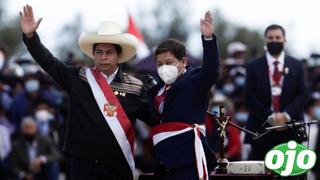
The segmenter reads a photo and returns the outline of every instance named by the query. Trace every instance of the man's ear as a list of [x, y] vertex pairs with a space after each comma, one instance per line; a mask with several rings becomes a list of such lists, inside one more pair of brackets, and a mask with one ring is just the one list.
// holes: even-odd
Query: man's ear
[[181, 60], [181, 61], [184, 66], [185, 67], [186, 67], [188, 62], [187, 57], [183, 57]]

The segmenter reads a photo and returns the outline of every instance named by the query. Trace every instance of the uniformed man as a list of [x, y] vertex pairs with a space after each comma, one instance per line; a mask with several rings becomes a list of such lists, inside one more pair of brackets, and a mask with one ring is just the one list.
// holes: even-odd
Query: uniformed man
[[136, 54], [137, 40], [133, 35], [122, 33], [119, 25], [111, 22], [105, 22], [101, 23], [97, 33], [82, 33], [79, 39], [79, 44], [82, 51], [94, 60], [94, 67], [73, 67], [67, 66], [54, 57], [42, 44], [36, 31], [42, 19], [34, 21], [32, 6], [26, 5], [20, 13], [21, 19], [21, 26], [23, 33], [23, 40], [29, 51], [32, 56], [45, 71], [52, 76], [59, 85], [68, 93], [69, 99], [69, 116], [67, 122], [64, 150], [71, 155], [71, 178], [76, 180], [89, 179], [133, 179], [134, 167], [133, 151], [134, 139], [134, 133], [132, 125], [137, 118], [144, 120], [148, 113], [148, 105], [142, 95], [143, 90], [141, 81], [123, 72], [119, 64], [129, 60]]
[[201, 68], [193, 69], [187, 67], [187, 62], [186, 50], [184, 44], [177, 40], [171, 39], [164, 41], [156, 48], [155, 55], [158, 74], [163, 82], [151, 89], [150, 92], [154, 106], [154, 114], [156, 121], [156, 125], [152, 127], [153, 141], [155, 148], [156, 157], [158, 164], [156, 174], [157, 178], [166, 180], [177, 179], [208, 179], [209, 171], [215, 163], [215, 159], [213, 154], [206, 153], [207, 145], [204, 141], [205, 127], [204, 127], [206, 111], [208, 107], [209, 93], [210, 89], [214, 84], [218, 76], [219, 63], [219, 59], [216, 41], [213, 28], [213, 21], [210, 12], [206, 12], [204, 20], [201, 20], [200, 27], [202, 35], [202, 41], [204, 49], [203, 64]]

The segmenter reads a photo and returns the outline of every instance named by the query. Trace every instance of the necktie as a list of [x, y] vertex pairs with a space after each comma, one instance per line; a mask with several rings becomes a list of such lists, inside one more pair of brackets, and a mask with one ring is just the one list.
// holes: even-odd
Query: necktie
[[[280, 86], [281, 74], [278, 67], [279, 61], [276, 61], [272, 64], [274, 64], [274, 72], [272, 77], [274, 85], [273, 83], [273, 86], [276, 86], [272, 88], [278, 87], [276, 88], [281, 88]], [[273, 95], [272, 98], [272, 102], [273, 108], [275, 112], [279, 112], [280, 110], [280, 95]]]
[[163, 94], [161, 94], [157, 96], [155, 96], [155, 102], [154, 100], [155, 105], [154, 103], [155, 108], [158, 112], [159, 113], [161, 114], [162, 112], [162, 108], [164, 108], [160, 106], [163, 106], [164, 100], [166, 96], [167, 90], [168, 90], [170, 86], [166, 85], [165, 85], [164, 89], [162, 93]]
[[274, 64], [274, 71], [273, 75], [272, 79], [273, 77], [273, 81], [277, 87], [278, 86], [280, 85], [281, 75], [281, 74], [278, 67], [279, 61], [276, 61], [272, 64]]

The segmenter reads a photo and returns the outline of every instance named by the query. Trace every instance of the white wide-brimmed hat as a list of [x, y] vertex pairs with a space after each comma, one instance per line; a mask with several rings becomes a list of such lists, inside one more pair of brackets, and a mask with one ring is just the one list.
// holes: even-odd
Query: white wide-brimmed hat
[[128, 33], [123, 33], [121, 29], [120, 25], [117, 24], [109, 21], [105, 21], [100, 23], [99, 27], [98, 32], [92, 33], [85, 32], [80, 34], [79, 41], [79, 45], [82, 51], [88, 56], [93, 59], [93, 45], [99, 43], [106, 43], [117, 44], [121, 46], [122, 50], [122, 54], [120, 58], [119, 63], [122, 63], [127, 61], [131, 59], [136, 53], [138, 42], [137, 38], [133, 35]]

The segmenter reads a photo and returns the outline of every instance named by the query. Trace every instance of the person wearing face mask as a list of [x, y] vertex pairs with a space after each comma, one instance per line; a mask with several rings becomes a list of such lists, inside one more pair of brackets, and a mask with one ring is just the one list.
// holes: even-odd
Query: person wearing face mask
[[[302, 63], [292, 57], [288, 56], [284, 49], [286, 42], [285, 32], [284, 28], [278, 25], [271, 25], [266, 28], [264, 35], [266, 44], [266, 52], [262, 57], [248, 63], [246, 67], [245, 93], [246, 97], [246, 103], [250, 113], [248, 119], [247, 128], [252, 131], [255, 132], [265, 126], [273, 126], [282, 125], [298, 121], [303, 121], [303, 109], [307, 102], [309, 97], [309, 93], [305, 78], [305, 74]], [[286, 129], [282, 128], [271, 132], [253, 141], [250, 136], [246, 135], [246, 142], [251, 144], [252, 149], [251, 160], [264, 160], [265, 155], [270, 149], [279, 144], [294, 140], [301, 144], [301, 140], [297, 136], [297, 132], [295, 128]]]
[[[305, 121], [308, 122], [315, 120], [316, 120], [320, 121], [320, 93], [316, 91], [312, 93], [312, 97], [308, 102], [308, 103], [305, 108], [305, 112], [304, 117], [305, 115]], [[303, 145], [316, 152], [320, 152], [320, 123], [316, 124], [313, 124], [309, 126], [306, 127], [308, 138], [308, 140], [303, 143]], [[320, 177], [320, 160], [318, 157], [314, 166], [311, 171], [308, 172], [308, 178], [313, 179], [319, 179]]]
[[[206, 115], [206, 129], [207, 133], [206, 136], [208, 143], [212, 150], [217, 154], [219, 153], [219, 144], [216, 142], [219, 142], [220, 134], [218, 130], [219, 126], [215, 118], [220, 116], [220, 107], [224, 107], [225, 110], [224, 113], [225, 116], [230, 116], [232, 121], [238, 124], [233, 115], [234, 109], [234, 105], [230, 98], [218, 92], [210, 92], [214, 96], [210, 99], [208, 111]], [[240, 130], [233, 126], [228, 125], [226, 128], [226, 135], [224, 139], [225, 157], [230, 161], [236, 161], [240, 160], [241, 147], [240, 138]]]
[[208, 107], [208, 97], [210, 89], [214, 84], [218, 76], [219, 62], [219, 58], [216, 41], [213, 28], [213, 20], [209, 10], [205, 15], [204, 19], [201, 20], [200, 27], [202, 35], [202, 41], [204, 49], [203, 64], [201, 68], [193, 69], [187, 66], [188, 62], [186, 54], [186, 49], [183, 43], [174, 39], [169, 39], [164, 41], [157, 46], [155, 53], [158, 74], [163, 81], [149, 91], [154, 110], [154, 124], [152, 128], [153, 141], [157, 162], [157, 166], [155, 174], [157, 179], [208, 179], [209, 173], [215, 160], [212, 154], [205, 156], [207, 144], [203, 142], [205, 129], [204, 125], [206, 111]]
[[17, 131], [20, 127], [20, 126], [22, 118], [33, 113], [34, 107], [34, 103], [40, 98], [44, 98], [42, 93], [40, 89], [40, 79], [38, 75], [34, 74], [29, 74], [24, 77], [23, 83], [24, 87], [22, 91], [18, 91], [13, 95], [11, 106], [9, 110], [10, 112], [10, 118], [11, 120], [14, 124]]
[[10, 161], [12, 165], [13, 172], [17, 178], [21, 179], [48, 180], [58, 180], [58, 162], [60, 159], [60, 155], [50, 139], [44, 136], [39, 136], [37, 133], [38, 129], [34, 118], [30, 117], [26, 117], [22, 120], [21, 127], [21, 137], [14, 141], [10, 155]]
[[39, 130], [38, 130], [40, 135], [45, 136], [52, 136], [53, 140], [55, 144], [58, 144], [58, 139], [55, 138], [54, 133], [57, 134], [56, 131], [55, 127], [54, 129], [54, 124], [57, 124], [54, 114], [54, 109], [49, 102], [44, 99], [38, 99], [35, 103], [34, 116]]

